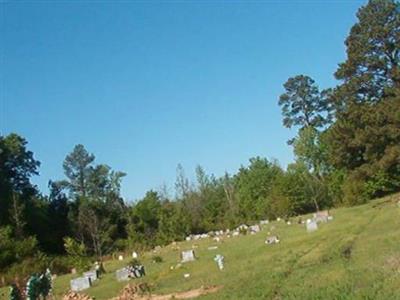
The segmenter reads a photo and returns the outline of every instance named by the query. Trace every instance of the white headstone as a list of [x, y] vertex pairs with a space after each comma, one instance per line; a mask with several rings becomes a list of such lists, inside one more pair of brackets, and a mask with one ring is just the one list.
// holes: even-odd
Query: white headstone
[[97, 274], [97, 272], [93, 270], [92, 271], [88, 271], [83, 273], [83, 276], [89, 278], [91, 281], [92, 282], [98, 279]]
[[78, 277], [80, 278], [72, 279], [70, 282], [70, 286], [72, 291], [77, 292], [84, 290], [90, 287], [91, 285], [90, 279], [87, 277]]
[[216, 261], [219, 269], [222, 270], [224, 269], [224, 256], [223, 256], [219, 254], [215, 256], [214, 261]]
[[321, 211], [314, 213], [314, 220], [319, 223], [320, 222], [324, 222], [324, 223], [328, 221], [329, 215], [329, 211], [325, 210], [326, 211]]
[[182, 261], [182, 263], [193, 261], [195, 260], [195, 255], [194, 250], [188, 250], [186, 251], [182, 251], [181, 255]]
[[237, 230], [239, 231], [240, 230], [247, 230], [248, 228], [249, 227], [245, 224], [241, 224], [243, 225], [238, 226]]
[[269, 244], [275, 244], [280, 242], [279, 238], [276, 236], [271, 236], [267, 238], [265, 242], [265, 244], [271, 245]]
[[137, 252], [133, 251], [132, 253], [132, 257], [133, 259], [137, 259], [138, 257], [138, 256]]
[[185, 273], [184, 276], [184, 278], [189, 278], [190, 276], [190, 274], [189, 273]]
[[123, 268], [116, 271], [116, 277], [117, 281], [124, 281], [129, 280], [129, 275], [130, 273], [128, 269], [127, 268]]
[[314, 220], [307, 220], [306, 227], [307, 228], [307, 232], [312, 232], [317, 230], [318, 228], [317, 222]]
[[259, 225], [253, 225], [249, 227], [250, 231], [250, 232], [254, 232], [255, 233], [260, 232], [261, 229]]
[[123, 256], [121, 255], [119, 255], [118, 260], [121, 261], [123, 260]]

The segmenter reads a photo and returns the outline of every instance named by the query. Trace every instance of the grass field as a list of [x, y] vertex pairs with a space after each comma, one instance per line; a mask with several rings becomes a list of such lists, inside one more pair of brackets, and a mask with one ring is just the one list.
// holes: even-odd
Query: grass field
[[[349, 208], [343, 208], [330, 211], [335, 220], [320, 226], [317, 232], [307, 233], [304, 226], [296, 224], [288, 225], [283, 222], [273, 222], [264, 226], [261, 233], [225, 239], [219, 243], [208, 240], [178, 243], [179, 250], [174, 249], [170, 245], [160, 250], [157, 254], [163, 258], [163, 263], [152, 263], [153, 253], [146, 253], [140, 256], [148, 275], [141, 280], [151, 285], [154, 293], [161, 294], [188, 290], [210, 285], [220, 285], [224, 287], [216, 293], [203, 296], [197, 299], [400, 299], [400, 207], [396, 204], [400, 199], [400, 194], [373, 201], [365, 205]], [[85, 292], [99, 300], [116, 296], [126, 283], [120, 283], [115, 280], [114, 271], [127, 263], [128, 259], [124, 261], [109, 261], [104, 265], [108, 273]], [[195, 251], [198, 258], [195, 262], [187, 263], [178, 269], [170, 270], [170, 266], [174, 266], [179, 262], [180, 250], [191, 249], [193, 245], [197, 245]], [[68, 289], [71, 275], [57, 277], [54, 283], [55, 298], [59, 299]], [[276, 227], [271, 234], [278, 234], [282, 243], [266, 246], [264, 241], [272, 226]], [[225, 256], [225, 270], [219, 271], [213, 258], [217, 253]], [[218, 245], [217, 250], [207, 250], [212, 245]], [[6, 299], [4, 294], [9, 292], [1, 289], [2, 299]], [[190, 273], [190, 278], [184, 279], [184, 273]], [[135, 279], [130, 282], [140, 281]]]

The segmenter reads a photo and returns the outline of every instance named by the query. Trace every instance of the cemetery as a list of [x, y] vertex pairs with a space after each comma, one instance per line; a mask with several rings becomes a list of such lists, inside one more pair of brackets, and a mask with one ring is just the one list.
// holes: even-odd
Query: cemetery
[[[225, 273], [234, 276], [243, 276], [243, 282], [249, 282], [245, 277], [254, 272], [260, 283], [265, 279], [272, 280], [271, 273], [275, 270], [284, 270], [291, 267], [291, 261], [281, 261], [285, 257], [297, 256], [296, 271], [284, 282], [275, 282], [279, 287], [278, 292], [284, 294], [286, 285], [290, 284], [300, 295], [304, 292], [296, 279], [306, 275], [301, 269], [313, 263], [312, 269], [319, 270], [321, 261], [343, 249], [350, 253], [346, 257], [361, 255], [360, 250], [381, 253], [374, 245], [380, 244], [379, 249], [386, 249], [391, 256], [374, 257], [373, 267], [370, 271], [365, 270], [363, 266], [350, 262], [360, 273], [343, 273], [344, 277], [356, 276], [361, 282], [363, 272], [368, 272], [373, 277], [373, 268], [381, 268], [386, 264], [397, 271], [392, 274], [388, 273], [389, 278], [399, 280], [400, 264], [392, 263], [400, 260], [400, 245], [388, 242], [378, 233], [382, 230], [393, 236], [400, 234], [400, 213], [397, 202], [385, 201], [378, 210], [371, 205], [335, 210], [302, 216], [305, 222], [299, 221], [299, 217], [291, 218], [292, 226], [287, 226], [286, 222], [277, 221], [261, 222], [261, 225], [241, 225], [232, 230], [219, 230], [208, 234], [207, 238], [202, 234], [193, 237], [190, 241], [176, 242], [164, 247], [158, 247], [157, 252], [163, 259], [161, 263], [152, 264], [153, 251], [139, 254], [143, 264], [131, 263], [131, 257], [139, 257], [138, 252], [117, 255], [113, 260], [104, 262], [107, 272], [99, 276], [99, 265], [95, 264], [93, 269], [80, 273], [59, 276], [53, 280], [49, 269], [45, 274], [34, 275], [27, 281], [27, 291], [32, 295], [30, 299], [39, 299], [37, 295], [49, 293], [66, 300], [78, 299], [111, 299], [119, 294], [124, 295], [140, 290], [137, 285], [144, 284], [149, 287], [157, 286], [156, 290], [150, 289], [153, 297], [144, 299], [170, 299], [157, 297], [179, 293], [207, 290], [207, 299], [229, 299], [230, 289], [240, 294], [238, 287], [232, 286], [228, 279], [219, 274]], [[324, 271], [333, 274], [340, 274], [345, 270], [337, 264], [330, 261], [330, 268]], [[38, 282], [45, 277], [49, 280], [47, 291], [37, 290]], [[239, 271], [240, 261], [245, 258], [249, 265]], [[321, 295], [330, 288], [323, 285], [319, 287]], [[267, 272], [259, 266], [267, 263], [271, 271]], [[247, 290], [246, 295], [251, 299], [252, 291]], [[344, 258], [339, 255], [335, 258], [339, 262]], [[267, 286], [267, 293], [276, 293]], [[361, 226], [368, 226], [362, 231], [357, 230]], [[215, 237], [219, 238], [224, 242], [216, 242]], [[391, 293], [386, 288], [381, 293]], [[399, 284], [391, 287], [399, 290]], [[3, 295], [0, 299], [9, 299]], [[352, 242], [357, 236], [357, 242]], [[384, 220], [391, 220], [390, 224]], [[239, 234], [233, 238], [235, 232]], [[169, 282], [168, 286], [162, 283]], [[16, 293], [15, 287], [12, 292]], [[248, 234], [243, 233], [245, 229]]]

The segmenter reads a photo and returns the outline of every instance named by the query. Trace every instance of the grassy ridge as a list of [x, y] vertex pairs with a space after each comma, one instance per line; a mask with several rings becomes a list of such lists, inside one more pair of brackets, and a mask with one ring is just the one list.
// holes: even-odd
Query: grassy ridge
[[[141, 258], [149, 274], [142, 280], [152, 285], [155, 293], [165, 293], [188, 290], [208, 285], [224, 285], [218, 293], [204, 296], [200, 299], [400, 299], [400, 209], [397, 204], [400, 197], [397, 195], [373, 201], [365, 205], [349, 208], [343, 208], [332, 211], [334, 221], [322, 225], [315, 233], [307, 233], [303, 225], [288, 225], [283, 222], [275, 222], [265, 225], [261, 233], [228, 239], [218, 243], [208, 240], [178, 243], [178, 250], [170, 246], [161, 249], [157, 254], [164, 258], [162, 263], [151, 263], [153, 253], [146, 253]], [[113, 271], [126, 264], [128, 260], [123, 262], [111, 261], [106, 264], [107, 274], [86, 292], [100, 300], [116, 296], [125, 283], [118, 283], [115, 279]], [[185, 264], [179, 269], [169, 270], [178, 263], [181, 250], [189, 249], [194, 245], [198, 246], [195, 250], [198, 260], [194, 262]], [[68, 288], [71, 275], [57, 277], [55, 281], [55, 294], [58, 299]], [[282, 239], [279, 245], [266, 246], [264, 240], [273, 225], [275, 229], [271, 231]], [[212, 258], [217, 254], [225, 255], [225, 270], [220, 272]], [[218, 250], [206, 250], [210, 245], [218, 245]], [[188, 280], [183, 277], [186, 272], [192, 274]]]

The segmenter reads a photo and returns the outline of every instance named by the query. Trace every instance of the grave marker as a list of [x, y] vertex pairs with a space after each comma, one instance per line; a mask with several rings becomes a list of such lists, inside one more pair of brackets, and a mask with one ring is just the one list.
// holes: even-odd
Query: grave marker
[[253, 225], [249, 227], [251, 233], [252, 232], [257, 233], [261, 231], [261, 229], [259, 225]]
[[91, 282], [92, 282], [98, 279], [97, 272], [93, 270], [92, 271], [88, 271], [83, 273], [83, 276], [89, 278]]
[[219, 269], [222, 270], [224, 269], [224, 256], [223, 256], [219, 254], [215, 256], [214, 261], [216, 261]]
[[195, 255], [194, 250], [189, 250], [185, 251], [182, 251], [181, 255], [182, 263], [193, 261], [195, 260]]
[[316, 221], [314, 220], [312, 220], [308, 219], [306, 223], [307, 232], [313, 232], [317, 230], [318, 230], [318, 226]]
[[267, 238], [265, 242], [265, 244], [269, 245], [274, 244], [276, 244], [280, 242], [280, 241], [278, 237], [279, 236], [271, 236]]
[[130, 273], [128, 269], [127, 268], [123, 268], [116, 271], [116, 277], [117, 281], [125, 281], [129, 280], [129, 275]]
[[90, 287], [91, 285], [90, 279], [87, 277], [78, 277], [80, 278], [72, 279], [70, 282], [70, 286], [72, 291], [77, 292], [84, 290]]

